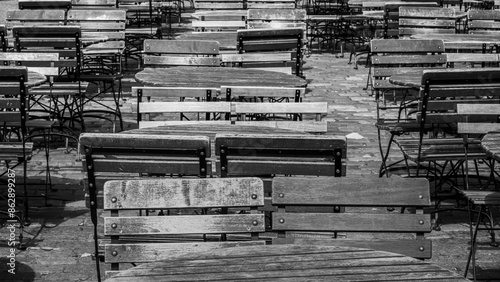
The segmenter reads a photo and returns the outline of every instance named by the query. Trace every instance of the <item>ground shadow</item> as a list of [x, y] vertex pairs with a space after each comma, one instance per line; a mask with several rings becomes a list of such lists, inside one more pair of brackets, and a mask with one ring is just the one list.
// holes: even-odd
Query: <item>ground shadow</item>
[[[27, 282], [35, 280], [35, 273], [33, 269], [29, 266], [25, 264], [15, 261], [15, 258], [0, 257], [0, 273], [2, 273], [1, 281], [22, 281]], [[11, 263], [14, 262], [15, 266], [13, 269]]]

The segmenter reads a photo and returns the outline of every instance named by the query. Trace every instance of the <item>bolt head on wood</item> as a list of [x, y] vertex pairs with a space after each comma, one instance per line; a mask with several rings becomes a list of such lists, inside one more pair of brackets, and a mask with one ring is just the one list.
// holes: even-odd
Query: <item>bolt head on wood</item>
[[280, 219], [279, 220], [280, 223], [284, 223], [286, 221], [282, 218]]
[[257, 199], [257, 195], [256, 194], [252, 194], [251, 198], [253, 199]]
[[113, 256], [117, 256], [118, 252], [117, 251], [113, 251], [112, 254]]
[[115, 223], [111, 224], [111, 227], [114, 229], [118, 228], [117, 227], [117, 225], [118, 224]]
[[111, 200], [112, 203], [116, 203], [117, 202], [117, 198], [115, 197], [114, 196]]

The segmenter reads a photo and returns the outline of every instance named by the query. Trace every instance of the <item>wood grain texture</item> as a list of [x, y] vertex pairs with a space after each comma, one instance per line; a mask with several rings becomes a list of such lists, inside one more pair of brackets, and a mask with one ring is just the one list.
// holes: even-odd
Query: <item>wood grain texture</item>
[[248, 86], [303, 87], [307, 85], [306, 80], [296, 76], [275, 72], [269, 72], [265, 71], [240, 68], [204, 68], [182, 67], [172, 67], [170, 68], [146, 68], [142, 71], [138, 72], [135, 76], [136, 81], [147, 86], [185, 87], [212, 87], [219, 88], [223, 85], [230, 86]]
[[180, 54], [194, 54], [219, 55], [219, 46], [218, 42], [214, 41], [183, 40], [168, 40], [146, 39], [144, 42], [144, 49], [145, 53]]
[[123, 272], [106, 281], [112, 282], [121, 281], [168, 281], [172, 279], [180, 281], [242, 281], [246, 279], [252, 279], [272, 281], [351, 281], [355, 279], [359, 281], [386, 281], [390, 279], [397, 281], [408, 279], [423, 281], [468, 281], [458, 274], [434, 265], [393, 253], [348, 247], [281, 245], [271, 245], [269, 246], [256, 246], [216, 249], [201, 253], [197, 252], [174, 255], [162, 261], [143, 265]]
[[106, 183], [104, 187], [104, 197], [105, 209], [138, 209], [149, 208], [153, 209], [164, 208], [205, 208], [228, 207], [240, 207], [263, 206], [264, 202], [263, 181], [258, 178], [221, 178], [219, 179], [163, 179], [159, 180], [151, 179], [144, 180], [112, 181]]

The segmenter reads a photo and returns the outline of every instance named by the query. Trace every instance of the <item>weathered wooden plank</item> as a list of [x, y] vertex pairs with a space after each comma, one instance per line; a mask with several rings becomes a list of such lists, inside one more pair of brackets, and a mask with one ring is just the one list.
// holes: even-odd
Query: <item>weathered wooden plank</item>
[[139, 128], [154, 128], [160, 126], [166, 126], [187, 125], [201, 125], [201, 126], [213, 124], [219, 125], [223, 124], [224, 125], [231, 125], [231, 121], [229, 120], [198, 120], [192, 121], [178, 120], [176, 121], [140, 121], [139, 124]]
[[422, 54], [424, 55], [402, 55], [380, 56], [376, 56], [372, 57], [372, 64], [379, 65], [385, 65], [394, 64], [392, 65], [403, 64], [409, 65], [416, 64], [442, 64], [446, 63], [446, 54], [428, 55]]
[[[247, 20], [273, 20], [294, 21], [306, 21], [307, 13], [305, 9], [248, 9]], [[288, 2], [293, 2], [292, 0]]]
[[139, 209], [148, 208], [152, 209], [171, 208], [208, 208], [231, 207], [239, 207], [264, 206], [264, 193], [262, 180], [258, 178], [221, 178], [217, 179], [164, 179], [158, 180], [154, 179], [121, 181], [111, 181], [106, 183], [104, 187], [104, 209]]
[[212, 113], [231, 113], [231, 102], [144, 102], [139, 104], [139, 113], [177, 113], [181, 112], [188, 113], [205, 113], [207, 112]]
[[221, 91], [222, 95], [229, 93], [233, 97], [274, 97], [278, 98], [285, 97], [293, 98], [297, 97], [302, 97], [305, 93], [306, 89], [301, 87], [294, 88], [290, 87], [261, 87], [257, 86], [253, 87], [241, 86], [221, 86]]
[[352, 232], [431, 232], [431, 222], [429, 214], [377, 214], [355, 213], [284, 213], [273, 213], [272, 225], [274, 230], [278, 231], [282, 230], [299, 231], [329, 231]]
[[468, 14], [468, 18], [470, 21], [479, 20], [500, 20], [500, 12], [497, 10], [471, 10]]
[[205, 66], [220, 67], [220, 58], [216, 57], [198, 57], [190, 56], [182, 57], [166, 56], [162, 56], [144, 55], [144, 63], [147, 65], [163, 65], [168, 66], [166, 65], [177, 66]]
[[234, 63], [257, 62], [267, 62], [272, 61], [283, 62], [290, 61], [294, 59], [293, 52], [278, 52], [276, 53], [271, 53], [267, 54], [259, 53], [249, 53], [237, 54], [225, 53], [221, 54], [221, 61], [224, 63]]
[[298, 244], [307, 245], [330, 246], [347, 246], [358, 247], [376, 250], [380, 250], [404, 255], [408, 257], [423, 259], [430, 259], [432, 256], [432, 246], [430, 240], [417, 240], [405, 239], [383, 240], [364, 240], [322, 239], [300, 238], [289, 237], [287, 238], [273, 238], [272, 244]]
[[139, 89], [142, 93], [143, 97], [160, 98], [182, 98], [186, 97], [201, 98], [206, 99], [209, 93], [214, 96], [217, 94], [217, 88], [201, 87], [138, 87], [134, 86], [132, 89], [132, 96], [137, 97]]
[[401, 6], [399, 9], [399, 15], [401, 18], [406, 17], [423, 18], [421, 17], [430, 18], [452, 18], [456, 16], [456, 12], [453, 8], [427, 7], [413, 7]]
[[[297, 177], [291, 178], [277, 177], [273, 179], [273, 188], [272, 199], [274, 205], [323, 205], [366, 206], [430, 206], [430, 201], [429, 182], [425, 179], [389, 178], [359, 177], [347, 177], [335, 178], [325, 177], [307, 178]], [[309, 187], [305, 193], [304, 187]], [[374, 187], [378, 189], [370, 189]]]
[[89, 10], [85, 10], [69, 10], [67, 17], [68, 21], [124, 21], [126, 17], [126, 11], [118, 9]]
[[[265, 244], [265, 241], [227, 241], [225, 242], [213, 242], [169, 243], [160, 243], [156, 242], [153, 244], [107, 244], [104, 246], [106, 261], [107, 263], [122, 262], [151, 262], [166, 259], [173, 254], [180, 255], [184, 253], [197, 252], [202, 253], [214, 249], [234, 247], [242, 247]], [[112, 256], [113, 252], [117, 252], [115, 256]]]
[[[302, 161], [298, 162], [286, 161], [271, 161], [261, 160], [263, 161], [253, 160], [244, 161], [238, 160], [230, 160], [226, 171], [229, 176], [248, 175], [248, 176], [259, 175], [279, 174], [286, 175], [313, 175], [334, 176], [337, 168], [333, 162], [312, 162]], [[346, 165], [343, 161], [340, 170], [341, 177], [346, 175]], [[220, 173], [220, 163], [217, 163], [217, 173]]]
[[236, 124], [247, 126], [271, 127], [275, 128], [279, 128], [291, 130], [299, 132], [320, 133], [326, 133], [328, 125], [326, 121], [314, 121], [306, 120], [308, 121], [302, 120], [304, 121], [235, 121], [235, 125]]
[[371, 48], [372, 52], [381, 53], [397, 53], [403, 50], [408, 53], [415, 52], [441, 53], [444, 52], [444, 42], [441, 40], [424, 40], [418, 41], [412, 40], [390, 39], [379, 39], [371, 41]]
[[[207, 234], [230, 233], [239, 233], [260, 232], [264, 231], [264, 214], [231, 214], [229, 215], [179, 216], [132, 217], [104, 217], [104, 234], [108, 236], [113, 235], [155, 235], [182, 234]], [[112, 224], [116, 224], [116, 228], [112, 228]]]
[[[133, 160], [106, 160], [100, 159], [94, 161], [95, 171], [121, 173], [147, 173], [165, 175], [171, 174], [194, 175], [200, 175], [200, 165], [199, 161], [193, 160], [174, 159], [168, 160], [145, 160], [141, 159]], [[136, 159], [142, 156], [136, 155]]]
[[7, 11], [7, 16], [6, 18], [7, 22], [12, 21], [20, 21], [37, 22], [35, 21], [42, 22], [55, 22], [63, 24], [65, 19], [65, 11], [56, 9], [52, 10], [47, 10], [44, 9], [40, 10], [11, 10]]
[[288, 114], [301, 113], [308, 114], [306, 113], [315, 114], [328, 114], [328, 106], [327, 102], [315, 102], [293, 103], [249, 103], [231, 102], [234, 106], [234, 111], [236, 114], [253, 113], [265, 113]]

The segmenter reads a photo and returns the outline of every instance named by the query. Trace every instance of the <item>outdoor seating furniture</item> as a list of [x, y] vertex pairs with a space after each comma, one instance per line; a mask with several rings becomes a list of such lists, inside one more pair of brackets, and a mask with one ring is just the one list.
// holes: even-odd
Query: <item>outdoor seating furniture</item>
[[150, 67], [186, 66], [191, 66], [220, 67], [219, 46], [218, 42], [214, 41], [177, 40], [147, 39], [144, 42], [143, 61], [145, 66]]
[[260, 0], [226, 0], [228, 1], [220, 0], [199, 0], [195, 2], [194, 8], [197, 10], [227, 10], [250, 9], [268, 9], [277, 8], [282, 9], [286, 8], [291, 9], [296, 8], [296, 0], [268, 0], [264, 1]]
[[403, 6], [399, 8], [399, 33], [400, 37], [420, 33], [428, 34], [429, 33], [452, 34], [457, 33], [458, 30], [456, 13], [453, 8], [418, 7], [407, 7]]
[[[378, 133], [379, 148], [382, 158], [382, 162], [379, 173], [381, 175], [387, 172], [388, 165], [387, 162], [393, 141], [396, 136], [409, 132], [414, 132], [419, 130], [418, 124], [413, 117], [407, 117], [408, 113], [412, 112], [414, 108], [415, 91], [414, 87], [397, 85], [390, 83], [389, 78], [396, 74], [423, 68], [444, 68], [446, 65], [446, 56], [444, 53], [444, 44], [442, 40], [422, 40], [392, 39], [373, 39], [371, 43], [372, 56], [371, 57], [371, 68], [370, 75], [377, 105], [377, 121], [376, 125]], [[390, 135], [386, 149], [382, 143], [381, 135], [382, 131], [388, 131]], [[387, 101], [396, 101], [396, 105], [388, 105]]]
[[66, 18], [65, 11], [56, 9], [52, 10], [41, 9], [37, 10], [11, 10], [7, 11], [6, 26], [8, 31], [12, 32], [12, 28], [15, 26], [37, 26], [41, 25], [46, 26], [50, 25], [63, 26], [66, 22]]
[[[0, 130], [0, 161], [4, 163], [5, 167], [0, 176], [6, 176], [4, 190], [14, 197], [9, 197], [9, 203], [13, 203], [12, 207], [15, 211], [11, 214], [21, 213], [21, 215], [17, 215], [20, 224], [19, 247], [24, 248], [23, 241], [23, 229], [24, 225], [29, 225], [29, 212], [27, 182], [27, 162], [30, 160], [33, 149], [33, 143], [26, 140], [27, 130], [25, 123], [27, 119], [27, 90], [28, 72], [26, 67], [4, 67], [0, 68], [0, 90], [2, 94], [0, 98], [0, 105], [2, 113], [0, 116], [0, 121], [1, 125]], [[16, 182], [16, 173], [17, 167], [23, 165], [22, 177], [23, 181], [22, 185]], [[19, 193], [17, 189], [22, 189], [23, 200], [22, 201], [23, 211], [17, 210], [19, 206], [16, 197]], [[8, 126], [8, 123], [17, 123], [21, 126], [14, 128]]]
[[247, 68], [256, 68], [273, 71], [292, 73], [303, 78], [302, 64], [303, 66], [303, 42], [304, 30], [300, 28], [285, 28], [277, 29], [271, 28], [269, 29], [250, 29], [237, 31], [237, 50], [238, 54], [222, 54], [222, 62], [227, 66], [235, 66]]
[[[467, 198], [470, 226], [470, 246], [469, 254], [465, 271], [466, 278], [470, 268], [470, 264], [472, 261], [472, 270], [474, 281], [478, 278], [476, 274], [476, 253], [479, 249], [477, 242], [478, 230], [485, 230], [489, 231], [491, 240], [490, 245], [497, 247], [500, 245], [496, 241], [495, 230], [500, 230], [494, 227], [494, 216], [492, 208], [500, 206], [500, 192], [487, 186], [480, 190], [475, 190], [469, 189], [469, 180], [466, 179], [466, 190], [459, 191]], [[496, 103], [489, 104], [461, 104], [457, 105], [457, 113], [465, 116], [466, 122], [470, 119], [475, 120], [479, 118], [484, 119], [481, 123], [471, 122], [473, 123], [458, 123], [458, 132], [464, 136], [465, 157], [468, 158], [468, 141], [469, 135], [478, 135], [483, 136], [489, 132], [498, 130], [496, 123], [500, 109]], [[499, 160], [498, 156], [492, 154], [494, 150], [488, 150], [493, 142], [488, 143], [489, 141], [486, 136], [481, 141], [481, 145], [490, 159], [490, 166], [492, 169], [490, 177], [492, 181], [498, 174], [493, 170], [495, 162]], [[485, 227], [479, 226], [484, 222]], [[469, 171], [466, 166], [466, 173]], [[495, 148], [494, 144], [491, 148]]]
[[[55, 62], [55, 66], [60, 70], [58, 76], [53, 79], [51, 84], [32, 90], [31, 94], [40, 97], [44, 95], [51, 98], [53, 102], [51, 109], [55, 111], [56, 118], [64, 128], [70, 130], [70, 133], [80, 130], [84, 130], [85, 126], [83, 118], [83, 97], [88, 84], [80, 81], [81, 61], [81, 31], [79, 27], [65, 26], [34, 26], [30, 27], [13, 27], [14, 47], [17, 52], [38, 52], [55, 53], [59, 55], [59, 60]], [[75, 125], [80, 124], [79, 128]]]
[[[104, 186], [104, 209], [111, 211], [112, 217], [104, 217], [104, 236], [111, 239], [110, 243], [104, 243], [104, 258], [106, 263], [111, 263], [111, 270], [105, 274], [109, 275], [116, 274], [121, 268], [121, 263], [138, 263], [156, 261], [167, 258], [173, 253], [181, 253], [193, 251], [207, 252], [212, 249], [261, 244], [266, 243], [259, 240], [259, 233], [264, 232], [264, 215], [256, 210], [264, 205], [264, 192], [262, 180], [255, 178], [217, 178], [197, 179], [171, 178], [140, 180], [123, 180], [108, 181]], [[220, 209], [229, 208], [236, 208], [241, 209], [250, 208], [249, 213], [231, 214], [202, 214], [190, 213], [189, 210], [202, 208]], [[166, 216], [144, 216], [130, 215], [130, 210], [135, 211], [147, 209], [166, 209], [164, 208], [180, 210], [179, 214]], [[209, 236], [225, 234], [224, 241], [215, 240]], [[240, 239], [229, 237], [233, 235], [247, 235]]]
[[[424, 214], [423, 209], [431, 205], [429, 182], [424, 179], [407, 179], [398, 177], [382, 178], [373, 176], [365, 176], [333, 178], [329, 177], [274, 177], [272, 184], [272, 206], [277, 210], [271, 214], [273, 219], [271, 229], [278, 232], [278, 237], [273, 239], [272, 244], [287, 244], [291, 243], [311, 245], [360, 247], [397, 253], [407, 256], [422, 259], [429, 259], [432, 255], [431, 241], [423, 237], [431, 232], [431, 214]], [[345, 212], [340, 214], [329, 212], [309, 212], [304, 210], [304, 206], [311, 208], [325, 206], [332, 206], [345, 207]], [[403, 213], [395, 212], [388, 212], [384, 207], [404, 207], [412, 211]], [[325, 232], [347, 232], [345, 239], [337, 238], [332, 238], [331, 234]], [[372, 232], [377, 239], [363, 237], [357, 232]], [[391, 234], [407, 234], [396, 239]], [[372, 209], [379, 209], [375, 213]]]
[[251, 101], [286, 102], [302, 102], [302, 100], [305, 95], [306, 89], [303, 87], [274, 87], [266, 86], [268, 87], [260, 86], [227, 86], [223, 85], [221, 88], [221, 93], [222, 97], [224, 97], [226, 101]]
[[[80, 80], [95, 84], [99, 88], [93, 93], [87, 93], [84, 97], [84, 105], [88, 105], [92, 104], [93, 108], [84, 110], [83, 116], [101, 119], [110, 120], [113, 125], [113, 130], [116, 131], [116, 119], [118, 119], [120, 130], [123, 130], [123, 121], [120, 109], [120, 102], [122, 93], [122, 59], [125, 49], [125, 24], [126, 18], [125, 11], [116, 9], [100, 10], [91, 9], [89, 10], [68, 10], [68, 25], [76, 25], [80, 27], [82, 32], [82, 37], [103, 36], [107, 38], [106, 42], [97, 43], [89, 46], [82, 50], [83, 62], [80, 76]], [[111, 104], [101, 100], [111, 93], [112, 99]], [[113, 119], [108, 118], [107, 115], [112, 115]]]
[[249, 9], [247, 12], [247, 25], [248, 29], [282, 28], [301, 28], [306, 30], [306, 23], [307, 15], [306, 10], [302, 9]]
[[387, 39], [392, 38], [399, 38], [399, 16], [400, 18], [399, 9], [401, 7], [437, 7], [438, 5], [436, 1], [422, 2], [408, 2], [402, 1], [404, 2], [390, 2], [384, 3], [384, 11], [383, 34], [383, 38]]
[[195, 15], [192, 22], [192, 26], [195, 32], [222, 32], [235, 31], [239, 29], [246, 29], [246, 10], [244, 15], [237, 10], [236, 11], [216, 10], [214, 11], [208, 11], [204, 13], [199, 12], [201, 15]]
[[470, 10], [468, 13], [468, 29], [470, 34], [483, 34], [485, 33], [490, 34], [494, 34], [498, 35], [500, 27], [500, 11], [496, 10]]

